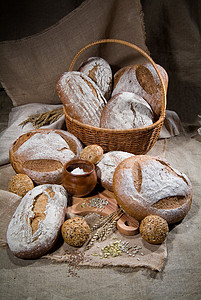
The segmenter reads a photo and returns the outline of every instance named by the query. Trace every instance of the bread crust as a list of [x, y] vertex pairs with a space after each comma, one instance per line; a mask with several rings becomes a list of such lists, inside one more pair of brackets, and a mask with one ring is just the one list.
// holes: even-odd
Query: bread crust
[[91, 78], [80, 72], [76, 71], [72, 71], [70, 72], [65, 72], [58, 80], [56, 85], [58, 94], [65, 108], [68, 115], [80, 122], [86, 124], [98, 127], [100, 126], [100, 117], [102, 110], [104, 106], [107, 102], [100, 89]]
[[60, 184], [62, 181], [62, 175], [63, 167], [66, 162], [79, 156], [83, 148], [81, 142], [72, 134], [68, 132], [63, 130], [45, 129], [40, 129], [36, 130], [33, 130], [20, 136], [11, 146], [9, 152], [10, 162], [16, 173], [23, 173], [29, 176], [35, 183], [40, 184], [53, 183]]
[[[161, 102], [160, 100], [162, 96], [161, 89], [161, 83], [157, 73], [155, 69], [150, 62], [145, 64], [137, 64], [124, 67], [117, 71], [114, 76], [114, 86], [113, 90], [112, 95], [113, 96], [121, 92], [131, 92], [137, 94], [143, 98], [149, 103], [153, 110], [156, 116], [159, 116], [161, 111]], [[166, 91], [168, 86], [168, 75], [164, 68], [157, 64], [157, 66], [162, 76], [164, 83]]]
[[[30, 191], [23, 197], [12, 218], [9, 224], [7, 232], [7, 240], [9, 248], [14, 255], [20, 258], [27, 259], [31, 259], [39, 257], [43, 255], [51, 249], [56, 241], [60, 232], [61, 225], [63, 224], [65, 216], [65, 212], [67, 205], [67, 193], [62, 185], [56, 185], [44, 184], [36, 187]], [[41, 201], [37, 203], [39, 197]]]
[[104, 154], [101, 160], [96, 166], [96, 170], [98, 179], [101, 183], [102, 187], [103, 187], [108, 190], [113, 192], [113, 175], [117, 166], [124, 160], [134, 155], [132, 154], [127, 152], [121, 151], [111, 151]]
[[138, 220], [141, 220], [148, 215], [157, 215], [165, 219], [170, 224], [179, 222], [184, 218], [190, 209], [192, 201], [192, 186], [190, 181], [184, 173], [182, 173], [171, 167], [169, 163], [162, 159], [145, 155], [137, 155], [139, 156], [134, 156], [123, 161], [116, 169], [113, 178], [113, 188], [116, 200], [120, 206], [124, 209], [126, 213], [132, 216]]
[[92, 79], [97, 85], [100, 89], [107, 101], [110, 97], [112, 88], [112, 71], [110, 66], [108, 62], [102, 58], [100, 57], [91, 57], [81, 65], [78, 70], [86, 75]]
[[108, 102], [103, 109], [101, 116], [100, 123], [100, 127], [104, 128], [117, 129], [125, 129], [140, 128], [148, 126], [154, 123], [154, 114], [149, 104], [141, 97], [133, 93], [129, 92], [122, 92], [113, 96]]
[[80, 155], [80, 158], [83, 159], [88, 160], [94, 164], [97, 164], [102, 158], [104, 152], [102, 147], [98, 145], [94, 144], [93, 144], [85, 147], [82, 151]]

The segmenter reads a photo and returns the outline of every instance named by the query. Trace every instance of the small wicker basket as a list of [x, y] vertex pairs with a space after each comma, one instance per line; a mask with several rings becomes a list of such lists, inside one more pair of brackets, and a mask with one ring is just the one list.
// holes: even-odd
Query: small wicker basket
[[76, 136], [85, 146], [92, 144], [98, 144], [103, 148], [105, 152], [112, 151], [124, 151], [129, 152], [135, 154], [146, 154], [150, 150], [157, 140], [161, 130], [165, 118], [166, 100], [166, 89], [161, 75], [156, 65], [149, 55], [141, 49], [135, 45], [131, 43], [125, 41], [113, 39], [106, 39], [100, 40], [87, 45], [80, 50], [75, 56], [69, 68], [69, 72], [73, 70], [74, 65], [80, 54], [90, 47], [94, 45], [105, 43], [117, 43], [125, 45], [132, 48], [140, 53], [149, 60], [155, 69], [158, 75], [161, 82], [162, 93], [161, 100], [161, 111], [157, 121], [153, 124], [146, 127], [123, 130], [109, 129], [93, 127], [93, 126], [81, 123], [74, 119], [69, 116], [65, 108], [63, 106], [65, 117], [66, 125], [68, 131]]

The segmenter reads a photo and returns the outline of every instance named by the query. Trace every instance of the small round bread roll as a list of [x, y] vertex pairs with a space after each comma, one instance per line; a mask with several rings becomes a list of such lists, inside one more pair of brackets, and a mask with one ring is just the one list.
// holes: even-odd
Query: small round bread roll
[[90, 145], [86, 146], [81, 152], [80, 157], [82, 159], [88, 160], [94, 164], [97, 164], [101, 159], [103, 155], [103, 148], [101, 146], [97, 145]]
[[153, 124], [154, 119], [154, 115], [151, 106], [141, 97], [136, 94], [129, 92], [122, 92], [113, 96], [108, 102], [103, 109], [101, 116], [100, 123], [100, 128], [119, 129], [125, 129], [140, 128], [148, 126]]
[[156, 215], [149, 215], [142, 220], [139, 229], [140, 233], [143, 239], [147, 242], [153, 244], [160, 244], [164, 242], [167, 237], [169, 230], [168, 224], [166, 220]]
[[24, 197], [28, 191], [29, 191], [34, 188], [34, 184], [30, 177], [28, 175], [24, 174], [17, 174], [13, 176], [12, 176], [9, 182], [9, 191], [18, 195], [22, 197]]
[[90, 235], [91, 231], [89, 226], [87, 222], [81, 217], [75, 217], [65, 221], [62, 226], [61, 231], [64, 241], [71, 246], [76, 247], [80, 247], [84, 245], [84, 244], [88, 239]]

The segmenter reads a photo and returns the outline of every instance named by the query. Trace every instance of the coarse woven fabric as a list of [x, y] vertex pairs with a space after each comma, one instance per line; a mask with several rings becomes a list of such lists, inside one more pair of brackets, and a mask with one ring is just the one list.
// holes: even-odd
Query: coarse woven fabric
[[175, 0], [163, 1], [153, 0], [151, 1], [141, 0], [143, 10], [146, 33], [146, 43], [154, 61], [165, 68], [169, 76], [167, 109], [177, 112], [182, 122], [193, 124], [198, 124], [198, 117], [201, 113], [201, 102], [200, 98], [201, 92], [201, 41], [200, 37], [201, 27], [201, 1], [197, 0], [193, 1], [189, 0]]
[[[145, 37], [143, 23], [141, 15], [141, 5], [139, 0], [127, 0], [123, 1], [119, 0], [86, 0], [74, 10], [61, 19], [58, 23], [36, 34], [18, 40], [4, 41], [0, 43], [0, 80], [2, 85], [11, 99], [14, 106], [30, 103], [38, 102], [42, 103], [55, 104], [61, 103], [56, 90], [56, 81], [63, 72], [67, 71], [74, 56], [81, 48], [90, 43], [99, 39], [110, 38], [122, 39], [135, 44], [147, 52], [148, 52], [145, 42]], [[101, 56], [107, 60], [112, 66], [123, 66], [123, 64], [129, 64], [137, 59], [139, 60], [143, 59], [137, 52], [121, 45], [103, 45], [91, 48], [81, 57], [81, 61], [91, 56]]]
[[[89, 250], [85, 250], [84, 246], [78, 249], [78, 251], [83, 253], [85, 257], [84, 261], [80, 263], [80, 266], [91, 266], [95, 267], [112, 266], [122, 266], [135, 268], [140, 267], [146, 267], [160, 272], [162, 268], [167, 255], [166, 243], [165, 242], [161, 245], [152, 245], [145, 242], [141, 238], [140, 234], [133, 236], [124, 236], [117, 231], [110, 235], [106, 241], [95, 243]], [[0, 196], [1, 200], [0, 205], [0, 246], [6, 247], [6, 236], [7, 228], [11, 218], [20, 202], [21, 198], [14, 194], [4, 190], [0, 190]], [[101, 248], [102, 248], [111, 243], [115, 242], [115, 240], [122, 240], [122, 242], [129, 242], [129, 245], [133, 247], [135, 246], [140, 247], [139, 251], [134, 258], [125, 253], [121, 256], [113, 257], [102, 259], [100, 258], [99, 253], [101, 253]], [[50, 259], [55, 262], [69, 262], [70, 254], [71, 253], [77, 250], [76, 248], [69, 246], [64, 242], [60, 247], [58, 243], [52, 253], [43, 256], [42, 258]], [[90, 215], [86, 220], [89, 224], [93, 225], [98, 219], [96, 215]], [[99, 255], [95, 256], [94, 257], [94, 253]]]
[[[72, 276], [69, 271], [70, 265], [67, 263], [58, 263], [49, 259], [27, 260], [21, 260], [14, 257], [6, 247], [0, 247], [0, 263], [1, 267], [0, 278], [1, 281], [0, 292], [1, 299], [49, 299], [53, 300], [58, 299], [71, 299], [75, 300], [80, 299], [88, 300], [95, 299], [99, 300], [108, 299], [140, 299], [186, 299], [200, 299], [201, 291], [201, 257], [200, 246], [201, 240], [200, 229], [201, 207], [200, 202], [201, 178], [200, 167], [201, 161], [199, 136], [183, 136], [172, 137], [166, 140], [159, 140], [150, 151], [148, 155], [159, 155], [167, 159], [173, 166], [187, 175], [191, 181], [193, 186], [193, 200], [191, 209], [188, 214], [182, 222], [172, 227], [167, 238], [167, 258], [160, 273], [143, 267], [134, 268], [106, 265], [103, 267], [82, 266], [78, 269], [75, 268], [76, 276]], [[1, 200], [5, 208], [7, 200], [13, 204], [20, 199], [12, 194], [14, 198], [13, 203], [9, 198], [11, 193], [4, 189], [1, 194]], [[9, 164], [0, 168], [0, 174], [8, 180], [12, 173], [12, 168]], [[6, 181], [3, 186], [6, 188]]]

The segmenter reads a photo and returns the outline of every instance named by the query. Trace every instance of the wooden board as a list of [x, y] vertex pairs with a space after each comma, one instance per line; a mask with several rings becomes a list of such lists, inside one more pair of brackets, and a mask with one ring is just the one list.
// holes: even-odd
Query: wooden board
[[[101, 215], [106, 216], [119, 209], [118, 205], [116, 201], [113, 193], [107, 190], [104, 190], [104, 191], [95, 195], [88, 197], [79, 198], [77, 197], [73, 197], [71, 206], [67, 207], [67, 212], [71, 214], [84, 216], [90, 213], [97, 213]], [[130, 216], [124, 213], [121, 217], [117, 222], [117, 228], [122, 234], [127, 235], [134, 235], [138, 233], [139, 226], [139, 222], [137, 220]], [[102, 206], [102, 208], [94, 207], [88, 205], [93, 198], [94, 198], [96, 197], [107, 200], [107, 204]]]

